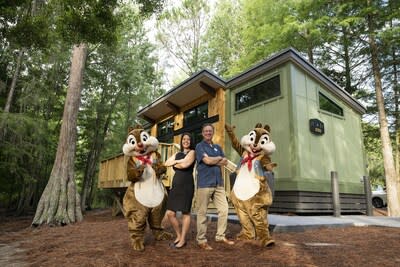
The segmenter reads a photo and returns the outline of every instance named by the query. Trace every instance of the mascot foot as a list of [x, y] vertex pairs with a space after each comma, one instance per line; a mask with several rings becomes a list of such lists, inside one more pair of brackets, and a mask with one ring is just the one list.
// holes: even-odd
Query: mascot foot
[[275, 245], [275, 240], [274, 240], [270, 238], [269, 239], [261, 240], [260, 240], [262, 248], [263, 247], [271, 247]]
[[133, 240], [131, 243], [133, 250], [138, 251], [144, 251], [145, 247], [144, 246], [143, 240]]
[[155, 239], [158, 241], [169, 240], [171, 240], [173, 238], [173, 234], [168, 232], [162, 231], [158, 231], [154, 232]]

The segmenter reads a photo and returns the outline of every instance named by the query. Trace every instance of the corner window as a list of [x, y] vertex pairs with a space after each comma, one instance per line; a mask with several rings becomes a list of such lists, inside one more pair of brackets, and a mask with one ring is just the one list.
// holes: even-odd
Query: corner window
[[256, 85], [238, 93], [235, 96], [235, 110], [237, 111], [246, 108], [250, 106], [261, 102], [281, 95], [280, 84], [280, 77], [279, 75], [272, 78], [262, 82]]
[[324, 95], [320, 92], [319, 93], [319, 107], [320, 109], [337, 115], [342, 116], [343, 116], [343, 109], [338, 105], [330, 99]]
[[193, 123], [201, 121], [208, 118], [208, 102], [207, 102], [188, 110], [184, 112], [184, 116], [183, 120], [184, 126], [187, 126], [193, 124]]
[[173, 142], [173, 135], [174, 119], [172, 118], [169, 119], [164, 121], [158, 124], [157, 131], [157, 138], [160, 142], [171, 143]]

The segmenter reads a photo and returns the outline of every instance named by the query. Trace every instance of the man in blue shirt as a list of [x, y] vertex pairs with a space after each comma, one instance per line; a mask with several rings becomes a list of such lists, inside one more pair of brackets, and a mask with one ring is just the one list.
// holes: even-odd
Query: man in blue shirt
[[224, 187], [221, 169], [221, 166], [227, 165], [227, 160], [220, 146], [212, 142], [214, 131], [212, 124], [205, 124], [202, 128], [203, 141], [197, 144], [196, 149], [197, 173], [197, 199], [196, 203], [197, 209], [197, 234], [196, 239], [200, 248], [207, 250], [212, 250], [212, 246], [208, 245], [206, 237], [207, 225], [207, 207], [211, 198], [218, 212], [218, 220], [216, 237], [215, 238], [216, 242], [222, 242], [229, 245], [234, 245], [233, 241], [228, 240], [225, 236], [227, 226], [228, 212], [228, 204]]

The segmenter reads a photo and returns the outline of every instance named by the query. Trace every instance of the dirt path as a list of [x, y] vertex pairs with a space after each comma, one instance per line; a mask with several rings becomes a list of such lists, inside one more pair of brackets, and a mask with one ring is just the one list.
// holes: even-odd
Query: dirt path
[[[126, 220], [121, 217], [112, 217], [110, 210], [88, 212], [83, 222], [63, 227], [44, 227], [33, 229], [29, 227], [31, 222], [29, 218], [9, 219], [0, 223], [0, 266], [134, 266], [325, 266], [400, 266], [400, 228], [372, 227], [322, 228], [302, 232], [282, 233], [272, 234], [278, 243], [272, 249], [261, 248], [250, 244], [238, 242], [233, 246], [226, 246], [212, 241], [216, 230], [216, 222], [209, 222], [208, 234], [209, 242], [215, 250], [207, 252], [200, 250], [195, 243], [195, 221], [192, 220], [187, 246], [182, 249], [170, 249], [168, 241], [156, 242], [148, 230], [145, 239], [146, 252], [136, 252], [131, 250]], [[236, 224], [229, 224], [227, 236], [234, 237], [240, 230], [240, 226]], [[165, 229], [172, 232], [169, 222], [164, 222]]]

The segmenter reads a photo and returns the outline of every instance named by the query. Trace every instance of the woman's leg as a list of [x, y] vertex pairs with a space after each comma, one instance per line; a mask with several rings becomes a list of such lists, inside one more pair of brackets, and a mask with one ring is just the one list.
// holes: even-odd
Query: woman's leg
[[181, 240], [181, 231], [179, 226], [179, 222], [176, 217], [176, 212], [175, 212], [171, 210], [167, 210], [166, 213], [167, 216], [169, 221], [174, 229], [176, 234], [176, 239], [174, 240], [174, 244], [175, 243]]
[[191, 217], [190, 213], [188, 214], [182, 214], [182, 230], [180, 238], [180, 240], [176, 245], [176, 247], [181, 247], [185, 245], [186, 241], [186, 235], [188, 232], [190, 227]]

